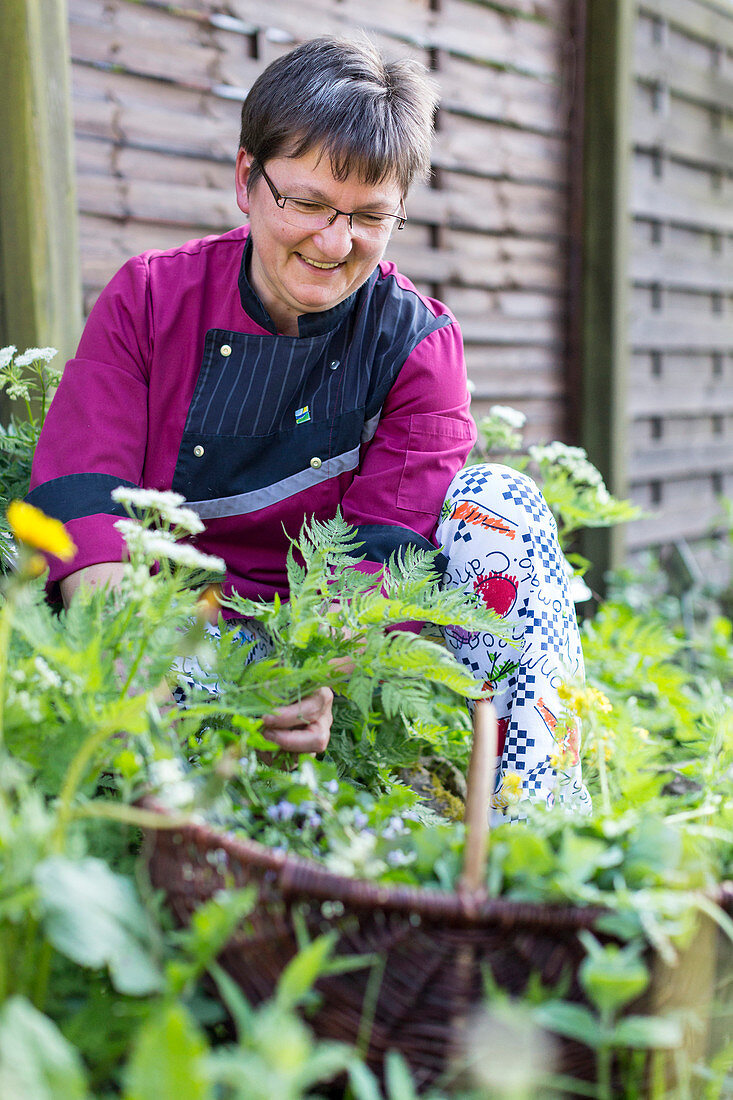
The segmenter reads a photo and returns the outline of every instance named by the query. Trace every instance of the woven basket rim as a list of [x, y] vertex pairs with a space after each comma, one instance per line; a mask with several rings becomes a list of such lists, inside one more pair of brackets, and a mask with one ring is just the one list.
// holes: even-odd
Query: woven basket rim
[[[280, 851], [191, 818], [174, 827], [165, 825], [165, 832], [185, 838], [199, 850], [225, 854], [211, 861], [225, 863], [230, 858], [271, 873], [286, 901], [309, 900], [337, 902], [351, 909], [372, 909], [413, 914], [419, 918], [463, 925], [504, 924], [508, 926], [529, 925], [553, 929], [576, 929], [593, 927], [598, 918], [614, 911], [604, 906], [580, 906], [565, 902], [535, 902], [489, 897], [483, 892], [446, 891], [436, 888], [378, 884], [371, 881], [336, 874], [314, 860]], [[733, 882], [723, 881], [711, 899], [727, 908], [733, 905]], [[138, 802], [141, 807], [164, 818], [172, 816], [172, 811], [148, 795]]]

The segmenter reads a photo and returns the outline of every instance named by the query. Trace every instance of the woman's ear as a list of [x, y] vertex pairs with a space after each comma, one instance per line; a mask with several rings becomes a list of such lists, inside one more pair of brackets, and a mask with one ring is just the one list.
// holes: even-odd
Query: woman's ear
[[237, 154], [235, 172], [235, 181], [236, 199], [239, 209], [245, 214], [249, 214], [250, 210], [249, 197], [247, 188], [253, 157], [242, 148], [240, 147]]

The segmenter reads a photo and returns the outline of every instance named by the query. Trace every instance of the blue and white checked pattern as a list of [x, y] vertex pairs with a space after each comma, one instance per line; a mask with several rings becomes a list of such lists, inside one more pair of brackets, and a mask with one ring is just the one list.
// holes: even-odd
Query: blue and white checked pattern
[[[499, 465], [476, 465], [461, 471], [451, 483], [437, 536], [449, 562], [444, 583], [457, 585], [473, 582], [477, 591], [486, 591], [484, 602], [513, 624], [516, 649], [490, 635], [481, 635], [489, 644], [477, 646], [477, 636], [455, 631], [446, 632], [446, 644], [480, 682], [492, 681], [492, 670], [508, 660], [519, 661], [517, 671], [497, 684], [493, 697], [501, 727], [505, 732], [504, 748], [497, 775], [497, 787], [505, 773], [513, 772], [522, 777], [522, 798], [550, 805], [558, 799], [584, 813], [590, 809], [590, 799], [582, 783], [579, 765], [553, 769], [550, 758], [560, 753], [552, 731], [563, 710], [556, 690], [563, 680], [583, 676], [583, 660], [574, 606], [571, 601], [565, 560], [558, 543], [554, 518], [534, 482], [526, 476]], [[508, 605], [512, 586], [516, 588], [516, 599]]]

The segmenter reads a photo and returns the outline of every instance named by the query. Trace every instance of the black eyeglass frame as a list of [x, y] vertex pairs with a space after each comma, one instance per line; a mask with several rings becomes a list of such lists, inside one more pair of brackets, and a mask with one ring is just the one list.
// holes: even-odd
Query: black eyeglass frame
[[[324, 228], [330, 227], [335, 221], [338, 216], [342, 215], [347, 218], [350, 231], [354, 232], [353, 219], [355, 215], [367, 213], [366, 211], [357, 211], [347, 212], [340, 210], [331, 204], [298, 196], [286, 196], [280, 193], [266, 172], [260, 161], [253, 161], [267, 184], [278, 207], [283, 210], [287, 201], [311, 202], [328, 208], [334, 211], [333, 215], [329, 219]], [[368, 212], [383, 217], [393, 219], [396, 223], [396, 227], [398, 231], [403, 229], [407, 221], [403, 197], [399, 201], [404, 214], [392, 214], [381, 211]]]

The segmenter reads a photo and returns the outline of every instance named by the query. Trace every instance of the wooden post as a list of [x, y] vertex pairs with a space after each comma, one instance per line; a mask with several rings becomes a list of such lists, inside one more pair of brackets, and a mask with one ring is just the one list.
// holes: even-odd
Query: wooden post
[[[582, 130], [582, 245], [579, 330], [578, 408], [579, 441], [602, 474], [611, 492], [623, 496], [627, 490], [627, 384], [629, 345], [628, 322], [628, 250], [629, 230], [630, 104], [633, 76], [632, 62], [635, 0], [584, 0], [584, 116]], [[602, 592], [604, 572], [621, 564], [624, 548], [623, 528], [584, 531], [579, 549], [594, 565], [589, 577], [593, 590]]]
[[81, 328], [81, 307], [71, 107], [68, 20], [65, 0], [2, 0], [0, 7], [0, 40], [5, 69], [0, 107], [0, 147], [3, 159], [0, 174], [0, 345], [15, 344], [21, 352], [28, 346], [54, 346], [65, 359], [73, 353]]

